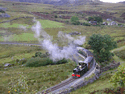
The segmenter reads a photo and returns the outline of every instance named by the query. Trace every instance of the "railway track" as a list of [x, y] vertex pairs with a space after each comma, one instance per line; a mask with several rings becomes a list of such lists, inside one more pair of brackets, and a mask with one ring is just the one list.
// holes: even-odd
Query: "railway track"
[[[82, 79], [83, 79], [88, 76], [91, 75], [93, 70], [95, 70], [95, 65], [96, 63], [94, 59], [93, 63], [93, 67], [86, 73], [80, 78], [79, 79], [75, 79], [72, 77], [71, 77], [56, 85], [45, 90], [39, 92], [36, 94], [57, 94], [55, 92], [61, 89], [61, 88], [65, 89], [70, 87], [76, 83], [80, 82], [81, 80]], [[32, 44], [22, 43], [18, 43], [4, 42], [0, 42], [0, 44], [4, 44], [15, 45], [19, 45], [32, 46], [32, 45], [41, 46], [40, 44]], [[82, 58], [85, 59], [85, 57], [78, 53], [77, 52], [77, 56], [76, 54], [74, 60], [75, 58], [77, 62], [78, 60], [76, 59], [80, 59], [81, 61]], [[87, 57], [89, 55], [93, 55], [91, 52], [85, 49], [84, 49], [87, 54]], [[61, 94], [60, 92], [59, 94]], [[53, 92], [55, 93], [52, 93]]]
[[54, 87], [48, 89], [38, 93], [36, 94], [47, 94], [58, 89], [63, 87], [67, 85], [76, 80], [77, 79], [75, 79], [71, 77], [72, 78], [70, 78], [67, 80], [59, 84], [54, 86]]
[[[63, 90], [67, 89], [72, 86], [84, 80], [85, 77], [89, 77], [92, 73], [93, 70], [95, 70], [95, 61], [94, 59], [93, 66], [87, 73], [86, 73], [80, 78], [76, 79], [72, 77], [71, 77], [64, 81], [59, 84], [56, 85], [50, 88], [48, 88], [48, 89], [41, 92], [36, 93], [39, 94], [55, 94], [60, 91]], [[78, 54], [74, 56], [77, 57], [75, 59], [81, 59], [81, 58], [85, 59], [85, 57], [78, 53], [76, 53]], [[92, 53], [87, 50], [86, 49], [87, 55], [87, 56], [90, 55], [94, 55]], [[57, 94], [61, 94], [63, 93], [59, 93]], [[79, 57], [78, 58], [78, 56], [79, 56]], [[78, 61], [79, 60], [77, 60], [77, 61]]]

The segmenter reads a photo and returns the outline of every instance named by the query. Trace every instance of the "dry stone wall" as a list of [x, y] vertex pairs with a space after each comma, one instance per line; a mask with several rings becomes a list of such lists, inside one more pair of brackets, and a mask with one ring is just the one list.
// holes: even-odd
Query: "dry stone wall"
[[100, 69], [100, 71], [101, 73], [106, 71], [110, 69], [117, 68], [120, 64], [120, 62], [116, 63], [112, 63], [109, 65]]
[[100, 67], [96, 62], [96, 69], [94, 73], [96, 75], [94, 76], [89, 79], [82, 82], [78, 83], [72, 87], [68, 88], [65, 90], [61, 91], [55, 94], [67, 94], [75, 90], [87, 85], [87, 84], [92, 83], [99, 78], [99, 77], [101, 73], [102, 72], [106, 71], [112, 68], [117, 68], [120, 64], [120, 62], [116, 63], [112, 63], [108, 66], [101, 68]]
[[95, 72], [95, 76], [94, 76], [91, 78], [82, 82], [78, 83], [72, 87], [66, 89], [57, 93], [54, 94], [67, 94], [75, 90], [87, 85], [87, 84], [92, 83], [99, 78], [100, 69], [96, 69]]

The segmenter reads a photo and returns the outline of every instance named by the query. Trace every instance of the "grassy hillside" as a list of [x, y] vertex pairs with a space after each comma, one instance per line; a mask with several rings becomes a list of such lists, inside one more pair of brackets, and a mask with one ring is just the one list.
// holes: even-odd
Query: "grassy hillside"
[[[115, 68], [115, 69], [107, 71], [102, 73], [99, 79], [90, 84], [87, 85], [77, 90], [70, 93], [71, 94], [78, 94], [82, 93], [86, 94], [90, 94], [95, 91], [97, 92], [95, 93], [108, 94], [103, 92], [107, 90], [105, 89], [111, 89], [112, 90], [117, 88], [114, 88], [113, 84], [109, 82], [112, 75], [114, 75], [115, 71], [116, 73], [117, 68]], [[125, 47], [122, 49], [117, 50], [115, 51], [114, 49], [114, 53], [117, 54], [112, 58], [117, 62], [120, 62], [122, 67], [123, 65], [125, 68], [125, 60], [122, 59], [122, 57], [120, 58], [116, 56], [118, 54], [121, 52], [121, 55], [124, 50], [125, 52]]]
[[[7, 41], [12, 42], [34, 43], [38, 43], [37, 39], [35, 37], [34, 39], [34, 34], [31, 29], [31, 28], [34, 24], [33, 20], [34, 16], [39, 21], [44, 29], [49, 35], [53, 36], [53, 42], [54, 42], [58, 43], [61, 47], [62, 43], [63, 42], [60, 42], [58, 36], [57, 38], [58, 31], [62, 31], [65, 33], [70, 33], [76, 31], [80, 33], [82, 34], [80, 35], [86, 36], [86, 43], [88, 42], [89, 38], [92, 34], [98, 34], [98, 33], [103, 35], [107, 34], [111, 36], [117, 43], [118, 47], [121, 47], [125, 45], [125, 23], [120, 21], [124, 21], [124, 17], [121, 17], [125, 10], [125, 8], [124, 4], [114, 4], [104, 3], [96, 5], [91, 4], [75, 6], [69, 5], [71, 6], [57, 6], [41, 4], [12, 2], [6, 2], [2, 0], [0, 0], [0, 7], [8, 8], [5, 12], [11, 16], [10, 18], [0, 18], [0, 22], [4, 23], [0, 23], [0, 41], [3, 42]], [[24, 80], [28, 83], [23, 83], [23, 85], [28, 85], [29, 89], [29, 94], [36, 92], [35, 90], [36, 90], [40, 91], [59, 83], [67, 78], [71, 76], [72, 71], [76, 66], [75, 62], [69, 61], [65, 64], [57, 65], [50, 65], [42, 67], [32, 68], [30, 68], [22, 66], [16, 62], [17, 58], [19, 60], [24, 58], [28, 60], [38, 51], [39, 51], [43, 53], [47, 52], [40, 47], [30, 46], [8, 45], [0, 45], [0, 81], [1, 79], [0, 86], [0, 93], [4, 93], [7, 94], [7, 93], [10, 89], [8, 88], [12, 86], [13, 85], [9, 84], [13, 79], [13, 84], [17, 85], [15, 82], [20, 79], [21, 75], [27, 78]], [[102, 15], [104, 21], [106, 21], [106, 17], [110, 17], [117, 22], [123, 25], [122, 27], [118, 26], [106, 26], [102, 25], [94, 26], [72, 25], [70, 21], [70, 17], [73, 16], [78, 16], [80, 20], [81, 23], [86, 22], [87, 22], [87, 18], [90, 16], [94, 16], [97, 15]], [[113, 85], [108, 82], [113, 72], [105, 76], [103, 76], [93, 83], [86, 86], [78, 90], [71, 93], [72, 94], [79, 94], [84, 92], [84, 94], [91, 92], [95, 90], [101, 90], [104, 88], [111, 88], [112, 86]], [[125, 62], [123, 58], [124, 54], [124, 49], [117, 51], [114, 52], [115, 56], [112, 58], [117, 62], [123, 62], [124, 66]], [[5, 68], [3, 66], [7, 63], [14, 64], [14, 66]], [[76, 37], [79, 35], [75, 35], [72, 37]], [[57, 15], [57, 18], [54, 16]], [[8, 22], [3, 22], [3, 21], [7, 21]], [[101, 87], [97, 86], [101, 85]], [[91, 91], [89, 91], [90, 89], [91, 87]], [[17, 87], [13, 88], [16, 89]], [[23, 74], [20, 73], [23, 72]], [[59, 16], [61, 15], [62, 17]]]

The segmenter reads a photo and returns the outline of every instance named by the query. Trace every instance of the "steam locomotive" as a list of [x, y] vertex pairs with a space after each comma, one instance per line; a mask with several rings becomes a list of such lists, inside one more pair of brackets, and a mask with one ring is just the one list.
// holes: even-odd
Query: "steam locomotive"
[[85, 57], [85, 60], [84, 61], [80, 61], [79, 60], [78, 65], [73, 71], [72, 77], [79, 78], [83, 75], [90, 69], [91, 69], [91, 68], [93, 64], [94, 58], [92, 53], [86, 49], [85, 49], [81, 47], [77, 47], [78, 52], [77, 50], [77, 52]]

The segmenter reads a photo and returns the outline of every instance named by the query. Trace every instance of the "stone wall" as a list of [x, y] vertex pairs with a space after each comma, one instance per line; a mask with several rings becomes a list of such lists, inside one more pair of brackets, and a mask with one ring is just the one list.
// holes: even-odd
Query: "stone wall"
[[14, 19], [1, 22], [0, 23], [5, 23], [10, 22], [16, 20], [23, 18], [32, 18], [33, 20], [33, 17], [31, 17], [25, 16], [27, 17], [22, 17], [14, 18]]
[[71, 92], [84, 86], [88, 84], [93, 82], [99, 78], [101, 72], [107, 71], [108, 70], [112, 68], [117, 68], [120, 64], [120, 62], [116, 63], [112, 63], [109, 65], [105, 67], [101, 68], [100, 67], [97, 63], [96, 65], [96, 69], [94, 74], [96, 75], [91, 78], [82, 82], [78, 83], [72, 87], [68, 88], [65, 90], [61, 91], [55, 94], [67, 94]]
[[[72, 87], [66, 89], [55, 94], [67, 94], [75, 90], [87, 85], [88, 84], [93, 82], [99, 78], [99, 74], [100, 70], [99, 72], [100, 69], [96, 69], [94, 74], [96, 75], [91, 78], [87, 80], [85, 80], [82, 82], [77, 83], [77, 84]], [[52, 94], [53, 94], [53, 93], [52, 92]]]
[[120, 64], [120, 62], [116, 63], [112, 63], [109, 65], [100, 69], [100, 71], [101, 73], [106, 71], [110, 69], [117, 68]]
[[67, 94], [75, 90], [87, 85], [87, 84], [92, 83], [99, 78], [98, 71], [97, 69], [95, 72], [95, 76], [94, 76], [91, 78], [82, 82], [78, 83], [72, 87], [69, 88], [65, 90], [61, 91], [55, 94]]

